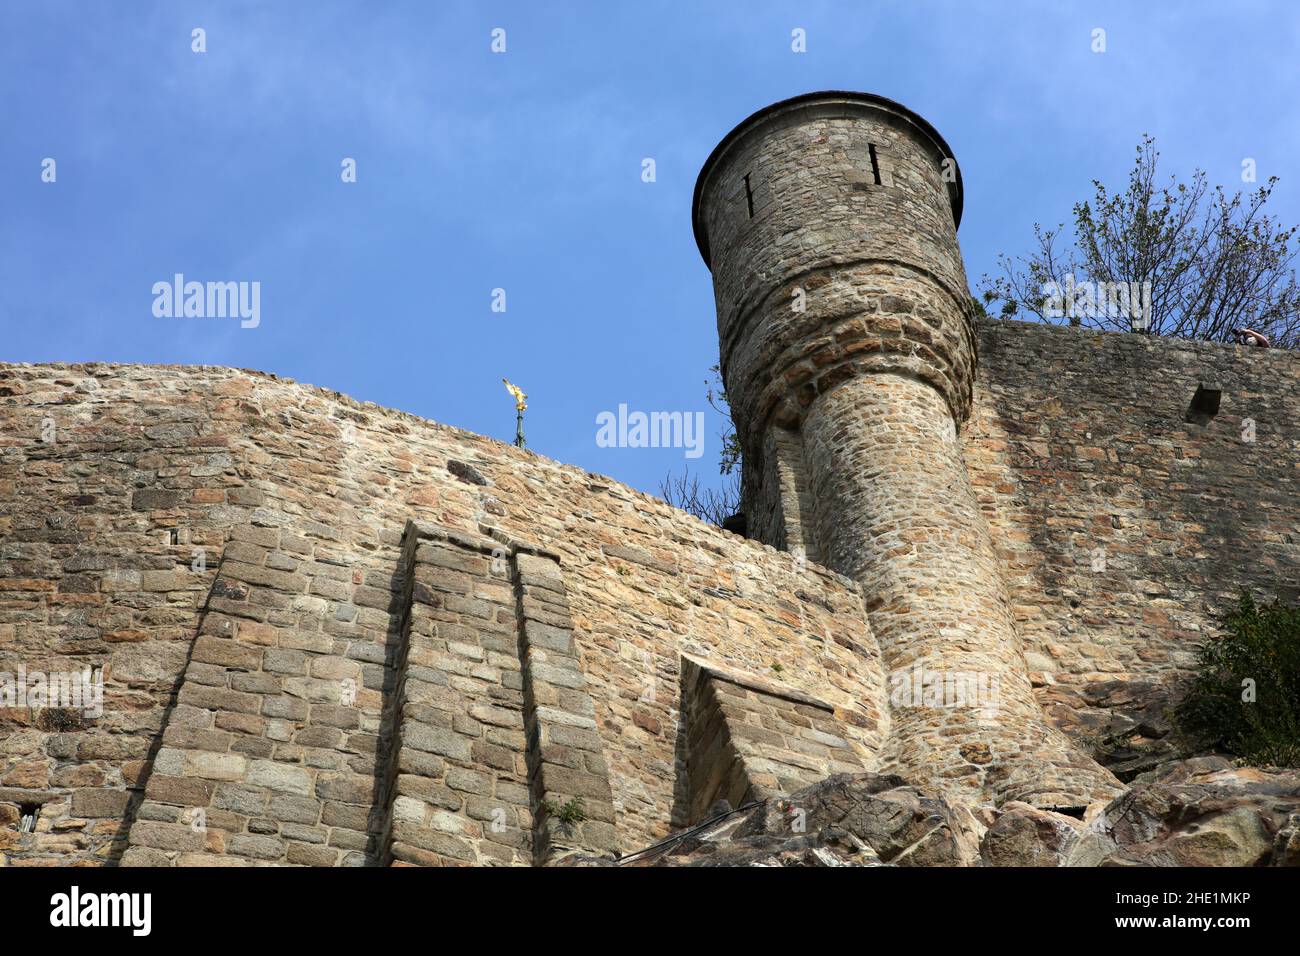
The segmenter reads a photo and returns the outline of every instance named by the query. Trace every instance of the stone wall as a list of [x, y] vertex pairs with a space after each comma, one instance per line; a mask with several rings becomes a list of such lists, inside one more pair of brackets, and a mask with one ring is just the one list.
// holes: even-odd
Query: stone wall
[[[380, 762], [390, 735], [383, 731], [384, 690], [390, 680], [384, 656], [374, 653], [393, 618], [393, 582], [348, 568], [330, 548], [278, 528], [249, 524], [232, 527], [215, 583], [199, 618], [196, 637], [145, 786], [144, 798], [131, 828], [125, 862], [137, 865], [178, 865], [260, 861], [323, 865], [360, 865], [376, 854], [380, 820], [375, 811]], [[331, 607], [323, 594], [345, 592], [376, 611], [373, 630], [357, 622], [356, 605]], [[354, 625], [330, 633], [325, 623]]]
[[387, 818], [383, 862], [423, 865], [520, 864], [532, 862], [533, 846], [524, 734], [524, 683], [518, 652], [519, 635], [514, 573], [505, 551], [489, 541], [478, 542], [410, 522], [405, 531], [402, 565], [405, 604], [393, 702], [392, 784], [383, 788]]
[[[1081, 808], [1118, 792], [1117, 782], [1048, 723], [1033, 692], [998, 559], [963, 462], [956, 429], [940, 394], [927, 384], [903, 376], [878, 375], [857, 379], [817, 399], [805, 423], [805, 446], [811, 458], [835, 464], [819, 470], [813, 484], [827, 559], [862, 583], [869, 619], [891, 674], [914, 674], [925, 689], [902, 692], [893, 702], [893, 728], [884, 765], [920, 785], [972, 802], [1019, 800], [1041, 806]], [[984, 691], [955, 693], [955, 686], [981, 683]], [[954, 687], [935, 699], [932, 687]]]
[[[105, 703], [98, 717], [40, 705], [0, 708], [0, 857], [5, 864], [138, 863], [373, 865], [388, 863], [525, 864], [647, 846], [697, 816], [714, 772], [706, 739], [691, 757], [691, 712], [713, 706], [750, 781], [779, 789], [836, 761], [881, 770], [891, 724], [886, 673], [859, 586], [813, 562], [704, 525], [646, 494], [492, 440], [269, 376], [215, 367], [0, 366], [0, 674], [103, 670]], [[1004, 580], [1036, 695], [1058, 724], [1095, 704], [1093, 688], [1177, 679], [1240, 587], [1294, 600], [1300, 575], [1300, 364], [1291, 353], [989, 321], [979, 326], [981, 366], [960, 450]], [[1188, 410], [1198, 386], [1221, 391], [1215, 415]], [[550, 819], [542, 805], [561, 809], [581, 796], [583, 820]], [[813, 729], [845, 741], [845, 752], [804, 732]], [[782, 704], [807, 698], [818, 716]], [[34, 809], [34, 833], [19, 829]]]
[[[132, 862], [375, 864], [398, 858], [396, 819], [468, 844], [439, 841], [441, 862], [526, 862], [534, 853], [535, 808], [553, 792], [564, 805], [578, 793], [565, 783], [566, 761], [605, 762], [610, 795], [583, 794], [593, 824], [612, 822], [616, 837], [587, 825], [590, 848], [635, 849], [667, 834], [687, 814], [677, 780], [686, 763], [680, 731], [680, 660], [683, 652], [757, 673], [780, 671], [782, 683], [844, 709], [848, 739], [869, 766], [889, 725], [881, 664], [856, 585], [824, 569], [704, 524], [646, 494], [505, 444], [271, 376], [219, 368], [0, 365], [0, 671], [104, 667], [105, 716], [68, 728], [40, 709], [0, 709], [7, 731], [0, 743], [0, 851], [10, 863], [112, 862], [131, 845]], [[519, 634], [468, 628], [478, 637], [427, 648], [450, 685], [484, 682], [460, 722], [471, 764], [420, 762], [427, 815], [398, 800], [406, 744], [401, 687], [411, 685], [410, 646], [403, 535], [410, 521], [471, 541], [506, 542], [510, 579], [518, 587], [517, 553], [550, 554], [562, 571], [563, 593], [535, 582], [517, 596], [503, 578], [470, 585], [461, 614], [486, 601], [515, 616], [531, 599], [568, 610], [572, 652], [533, 645], [504, 650]], [[531, 781], [521, 661], [541, 650], [557, 670], [578, 673], [591, 710], [555, 708], [537, 725], [542, 788], [519, 802]], [[481, 818], [484, 798], [504, 812], [508, 836]], [[22, 809], [40, 805], [34, 836], [17, 832]], [[534, 716], [545, 711], [546, 681], [536, 682]], [[53, 441], [41, 440], [46, 420], [55, 421]], [[431, 729], [447, 718], [423, 712]]]
[[956, 234], [960, 213], [960, 176], [948, 146], [925, 121], [897, 103], [863, 94], [823, 93], [794, 98], [758, 112], [726, 137], [705, 165], [696, 187], [694, 215], [697, 241], [713, 274], [722, 372], [747, 464], [761, 466], [769, 425], [794, 426], [814, 397], [863, 372], [904, 369], [937, 387], [960, 422], [969, 407], [974, 348], [967, 317], [967, 285]]
[[[261, 504], [261, 492], [245, 484], [247, 445], [235, 438], [237, 412], [230, 401], [241, 385], [231, 373], [160, 376], [145, 368], [120, 368], [110, 389], [96, 375], [67, 368], [7, 369], [0, 373], [0, 673], [66, 674], [94, 669], [104, 675], [103, 715], [81, 719], [53, 707], [0, 707], [0, 853], [13, 861], [99, 861], [119, 858], [125, 847], [128, 823], [140, 798], [196, 634], [199, 611], [211, 588], [231, 524]], [[20, 836], [18, 814], [39, 807], [34, 835]]]
[[855, 773], [865, 769], [838, 717], [845, 713], [825, 702], [757, 676], [684, 657], [682, 698], [687, 746], [688, 823], [695, 824], [713, 814], [720, 801], [735, 809], [753, 801], [790, 793], [837, 773]]
[[494, 539], [473, 540], [413, 522], [407, 526], [403, 560], [406, 606], [394, 704], [396, 712], [385, 860], [415, 865], [552, 863], [568, 852], [598, 853], [616, 850], [615, 812], [596, 714], [576, 651], [563, 577], [556, 556], [520, 551], [517, 545]]
[[[1300, 588], [1300, 359], [1295, 352], [1094, 332], [1028, 323], [989, 321], [980, 324], [980, 366], [973, 415], [963, 436], [966, 464], [996, 545], [1034, 680], [1045, 703], [1086, 709], [1085, 684], [1100, 681], [1159, 683], [1188, 672], [1197, 646], [1243, 589], [1296, 602]], [[1222, 391], [1217, 413], [1209, 417], [1191, 412], [1192, 399], [1202, 384]]]

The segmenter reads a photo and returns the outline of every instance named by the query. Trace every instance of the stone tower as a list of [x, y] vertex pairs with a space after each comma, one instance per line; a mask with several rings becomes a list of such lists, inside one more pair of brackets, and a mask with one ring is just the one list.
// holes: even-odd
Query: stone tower
[[891, 674], [891, 729], [880, 765], [918, 783], [977, 800], [1022, 800], [1042, 806], [1079, 807], [1119, 791], [1118, 783], [1047, 722], [1032, 692], [1017, 630], [989, 532], [968, 479], [958, 434], [969, 413], [977, 354], [968, 287], [956, 234], [962, 211], [962, 183], [952, 152], [932, 126], [912, 111], [879, 95], [823, 91], [780, 102], [755, 113], [730, 132], [708, 158], [697, 180], [692, 214], [697, 243], [713, 275], [723, 377], [744, 455], [743, 496], [748, 535], [835, 569], [862, 585], [870, 624]]

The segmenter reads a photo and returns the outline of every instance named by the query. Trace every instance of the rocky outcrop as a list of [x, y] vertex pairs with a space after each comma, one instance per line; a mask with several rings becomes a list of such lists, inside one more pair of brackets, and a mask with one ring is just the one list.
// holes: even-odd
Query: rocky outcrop
[[1179, 762], [1147, 776], [1110, 803], [1092, 805], [1083, 820], [1013, 801], [999, 808], [963, 806], [919, 790], [897, 776], [873, 773], [837, 774], [785, 797], [774, 797], [734, 810], [723, 805], [709, 821], [641, 851], [618, 859], [575, 855], [563, 862], [570, 866], [988, 866], [1011, 867], [1099, 866], [1300, 866], [1300, 771], [1239, 768], [1219, 756]]
[[976, 864], [982, 825], [968, 809], [923, 792], [893, 774], [837, 774], [785, 797], [767, 799], [736, 811], [727, 812], [702, 825], [619, 861], [619, 866], [960, 866]]
[[1140, 775], [1160, 768], [1186, 754], [1180, 753], [1178, 738], [1171, 719], [1172, 711], [1182, 693], [1175, 683], [1131, 680], [1111, 680], [1069, 686], [1063, 685], [1047, 687], [1040, 691], [1040, 699], [1051, 722], [1073, 739], [1099, 763], [1125, 782], [1130, 782]]
[[1222, 757], [1203, 757], [1180, 762], [1139, 779], [1129, 791], [1092, 816], [1065, 858], [1066, 866], [1300, 866], [1300, 771], [1237, 768]]

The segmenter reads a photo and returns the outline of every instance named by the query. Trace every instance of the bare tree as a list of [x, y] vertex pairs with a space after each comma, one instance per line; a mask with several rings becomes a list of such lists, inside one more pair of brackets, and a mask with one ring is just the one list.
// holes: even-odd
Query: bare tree
[[984, 276], [979, 285], [984, 304], [1007, 318], [1024, 312], [1049, 322], [1211, 341], [1245, 341], [1245, 329], [1267, 338], [1273, 346], [1300, 347], [1300, 294], [1293, 265], [1298, 249], [1291, 241], [1297, 232], [1262, 212], [1278, 179], [1273, 177], [1252, 193], [1227, 196], [1222, 186], [1209, 189], [1204, 171], [1195, 170], [1188, 184], [1171, 177], [1166, 185], [1156, 184], [1157, 153], [1152, 136], [1143, 135], [1126, 190], [1114, 195], [1094, 179], [1094, 199], [1073, 206], [1073, 236], [1066, 233], [1064, 223], [1051, 230], [1034, 224], [1035, 249], [1021, 257], [998, 256], [999, 276]]
[[701, 488], [699, 478], [685, 468], [679, 477], [670, 472], [660, 483], [660, 496], [671, 505], [686, 511], [709, 523], [722, 526], [724, 520], [739, 512], [741, 503], [740, 482], [741, 450], [730, 411], [730, 407], [721, 378], [720, 364], [710, 368], [710, 378], [705, 380], [707, 401], [722, 418], [723, 428], [719, 435], [721, 446], [719, 466], [724, 481], [718, 489]]
[[660, 496], [671, 505], [687, 512], [706, 522], [721, 527], [724, 521], [740, 509], [740, 492], [739, 473], [733, 472], [728, 475], [720, 488], [701, 488], [699, 477], [686, 469], [679, 475], [669, 473], [660, 483]]

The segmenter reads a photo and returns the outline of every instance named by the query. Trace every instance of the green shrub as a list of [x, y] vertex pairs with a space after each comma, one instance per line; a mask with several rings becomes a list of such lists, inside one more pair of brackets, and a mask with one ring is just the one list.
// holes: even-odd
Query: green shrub
[[1238, 607], [1224, 618], [1222, 635], [1206, 642], [1199, 650], [1197, 672], [1186, 695], [1173, 713], [1180, 730], [1203, 747], [1225, 751], [1253, 764], [1287, 767], [1300, 766], [1300, 607], [1286, 607], [1280, 603], [1260, 608], [1249, 595], [1243, 594]]

